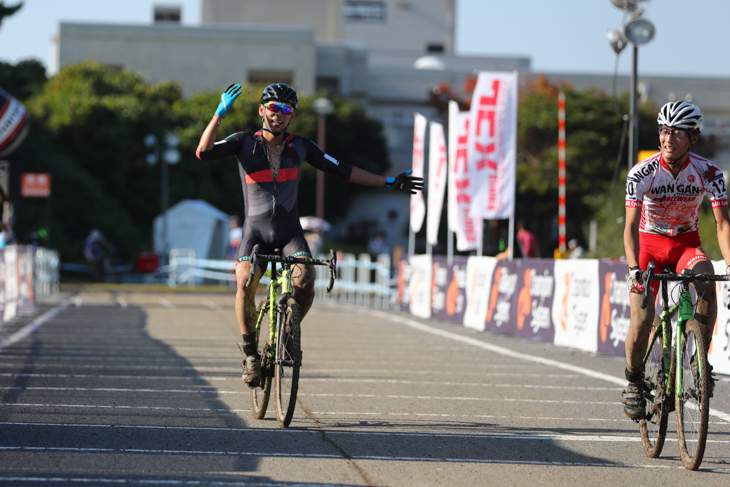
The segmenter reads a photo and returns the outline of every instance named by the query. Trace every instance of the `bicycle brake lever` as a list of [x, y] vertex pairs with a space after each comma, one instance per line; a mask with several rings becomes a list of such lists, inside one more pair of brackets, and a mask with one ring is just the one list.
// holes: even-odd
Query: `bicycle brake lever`
[[328, 266], [330, 270], [330, 274], [329, 283], [327, 289], [327, 293], [330, 293], [333, 288], [336, 277], [336, 254], [332, 248], [330, 251], [330, 265]]
[[250, 258], [250, 265], [249, 276], [246, 283], [246, 289], [252, 285], [255, 273], [257, 261], [256, 263], [259, 244], [256, 244], [253, 249]]
[[644, 282], [644, 293], [641, 304], [641, 309], [646, 309], [648, 303], [648, 299], [650, 292], [650, 286], [653, 279], [655, 266], [654, 262], [649, 262], [647, 270], [643, 275], [642, 278]]

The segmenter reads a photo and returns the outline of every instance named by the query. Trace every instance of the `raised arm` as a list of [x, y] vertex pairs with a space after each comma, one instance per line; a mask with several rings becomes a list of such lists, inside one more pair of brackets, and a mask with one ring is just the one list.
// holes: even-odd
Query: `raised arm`
[[225, 115], [230, 109], [234, 101], [241, 93], [241, 86], [238, 84], [230, 84], [221, 95], [221, 100], [211, 120], [201, 136], [197, 150], [198, 155], [202, 152], [211, 150], [216, 141], [218, 129]]

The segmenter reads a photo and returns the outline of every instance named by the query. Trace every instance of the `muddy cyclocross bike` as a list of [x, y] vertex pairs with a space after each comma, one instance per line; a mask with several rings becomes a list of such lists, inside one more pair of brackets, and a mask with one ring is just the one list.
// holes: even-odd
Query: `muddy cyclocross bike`
[[[682, 461], [687, 469], [694, 470], [699, 469], [704, 453], [708, 431], [709, 411], [709, 388], [710, 372], [707, 357], [708, 352], [701, 326], [694, 318], [694, 306], [689, 288], [690, 283], [701, 290], [704, 282], [729, 281], [729, 275], [695, 274], [686, 268], [682, 274], [668, 273], [654, 274], [655, 264], [651, 261], [643, 277], [645, 290], [641, 306], [646, 309], [652, 279], [661, 281], [662, 309], [660, 315], [655, 316], [646, 354], [644, 358], [645, 367], [644, 380], [646, 405], [643, 418], [639, 420], [642, 442], [646, 455], [656, 459], [661, 453], [666, 435], [668, 415], [675, 410], [678, 440]], [[680, 294], [670, 307], [668, 281], [676, 281], [680, 284], [673, 289]], [[677, 322], [672, 332], [672, 320], [678, 312]]]
[[[270, 283], [267, 290], [267, 296], [261, 300], [258, 308], [256, 325], [257, 347], [261, 361], [261, 386], [251, 389], [251, 405], [254, 418], [263, 419], [266, 413], [273, 383], [276, 405], [276, 418], [279, 426], [285, 428], [289, 426], [295, 410], [300, 368], [302, 361], [300, 321], [302, 313], [301, 309], [293, 297], [293, 268], [296, 264], [328, 266], [330, 271], [327, 292], [332, 290], [336, 276], [336, 254], [331, 249], [329, 259], [317, 259], [305, 257], [283, 257], [277, 249], [273, 255], [260, 255], [256, 244], [250, 257], [251, 271], [246, 287], [251, 286], [256, 266], [260, 262], [265, 264], [263, 272], [271, 261]], [[277, 271], [277, 263], [281, 264], [281, 271]], [[279, 288], [281, 293], [277, 295]]]

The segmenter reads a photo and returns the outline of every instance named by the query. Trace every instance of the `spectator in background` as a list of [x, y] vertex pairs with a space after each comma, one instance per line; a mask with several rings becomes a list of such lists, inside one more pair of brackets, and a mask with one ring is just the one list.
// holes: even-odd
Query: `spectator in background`
[[567, 258], [572, 259], [582, 258], [585, 252], [582, 246], [580, 246], [577, 239], [571, 239], [568, 243], [569, 254]]
[[309, 245], [311, 255], [315, 258], [321, 254], [324, 241], [321, 231], [309, 231], [305, 233], [305, 239]]
[[240, 218], [236, 215], [232, 215], [229, 219], [229, 245], [227, 254], [227, 258], [231, 260], [235, 260], [237, 252], [242, 240], [243, 230], [241, 225]]
[[377, 232], [373, 238], [369, 241], [368, 246], [368, 251], [376, 255], [383, 254], [389, 254], [390, 250], [386, 240], [387, 240], [387, 233], [381, 230]]
[[115, 252], [114, 248], [106, 239], [99, 230], [93, 229], [87, 237], [84, 244], [84, 255], [91, 268], [92, 275], [96, 281], [103, 281], [106, 273], [106, 269], [109, 264], [109, 254]]
[[517, 224], [517, 228], [518, 230], [516, 236], [517, 241], [521, 249], [522, 256], [526, 258], [540, 258], [541, 256], [538, 240], [533, 233], [527, 230], [524, 226], [524, 223], [521, 219]]

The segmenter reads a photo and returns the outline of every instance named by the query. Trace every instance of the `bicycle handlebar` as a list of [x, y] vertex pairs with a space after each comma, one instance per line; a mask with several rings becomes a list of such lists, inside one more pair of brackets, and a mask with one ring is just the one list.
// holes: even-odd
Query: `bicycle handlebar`
[[330, 259], [316, 259], [309, 257], [286, 257], [275, 255], [258, 254], [258, 244], [254, 246], [250, 256], [251, 270], [246, 284], [246, 288], [252, 285], [255, 272], [255, 266], [258, 261], [291, 264], [319, 265], [329, 267], [330, 271], [329, 282], [327, 289], [328, 294], [332, 290], [336, 276], [336, 253], [332, 248], [330, 251]]
[[689, 283], [696, 281], [707, 282], [730, 281], [730, 275], [700, 274], [695, 274], [686, 269], [687, 273], [678, 274], [674, 273], [654, 274], [655, 262], [649, 262], [647, 269], [642, 275], [642, 279], [644, 283], [644, 293], [641, 305], [641, 309], [645, 309], [647, 305], [652, 280], [665, 281], [683, 281]]

